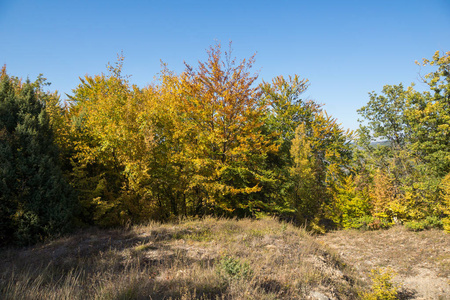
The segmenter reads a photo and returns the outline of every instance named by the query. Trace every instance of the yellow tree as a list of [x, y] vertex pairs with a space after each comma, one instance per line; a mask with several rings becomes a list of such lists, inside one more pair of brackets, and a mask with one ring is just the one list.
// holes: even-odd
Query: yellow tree
[[261, 131], [268, 106], [266, 102], [262, 101], [260, 89], [254, 85], [257, 76], [249, 73], [255, 58], [245, 59], [238, 63], [226, 51], [223, 61], [220, 45], [210, 48], [208, 52], [209, 56], [207, 62], [199, 62], [199, 67], [195, 69], [188, 65], [185, 72], [181, 76], [181, 85], [182, 93], [179, 100], [182, 125], [188, 137], [184, 155], [192, 162], [192, 167], [195, 174], [191, 183], [192, 194], [196, 199], [199, 213], [204, 208], [222, 212], [230, 212], [236, 209], [245, 213], [265, 204], [253, 197], [260, 192], [264, 181], [270, 180], [270, 175], [263, 171], [264, 158], [267, 153], [278, 150]]
[[148, 170], [146, 162], [151, 154], [152, 143], [149, 124], [145, 122], [148, 109], [144, 109], [148, 104], [143, 92], [135, 86], [131, 86], [121, 73], [123, 59], [120, 55], [117, 66], [109, 66], [109, 75], [84, 76], [71, 99], [72, 137], [76, 154], [74, 158], [74, 184], [80, 190], [81, 201], [89, 214], [88, 218], [94, 218], [98, 223], [106, 225], [125, 222], [129, 219], [139, 220], [146, 215], [151, 204], [146, 200], [150, 197], [145, 187]]
[[443, 222], [444, 228], [447, 232], [450, 232], [450, 173], [443, 178], [443, 179], [441, 183], [441, 191], [443, 200], [442, 203], [442, 207], [440, 208], [445, 215], [447, 215], [443, 218]]
[[145, 129], [144, 138], [151, 147], [150, 154], [145, 161], [147, 168], [145, 183], [146, 190], [157, 206], [158, 218], [166, 219], [172, 216], [194, 214], [194, 204], [190, 196], [191, 182], [195, 176], [190, 158], [186, 156], [186, 146], [189, 139], [189, 126], [184, 122], [179, 100], [182, 94], [180, 77], [169, 71], [164, 64], [157, 84], [142, 90], [146, 105], [142, 108], [142, 118], [141, 126]]

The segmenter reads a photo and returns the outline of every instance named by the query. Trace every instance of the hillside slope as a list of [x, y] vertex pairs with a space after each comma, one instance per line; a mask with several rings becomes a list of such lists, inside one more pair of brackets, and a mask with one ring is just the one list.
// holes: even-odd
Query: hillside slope
[[370, 290], [371, 281], [369, 274], [374, 269], [390, 267], [399, 274], [394, 279], [404, 286], [399, 295], [400, 299], [445, 299], [448, 294], [450, 236], [440, 231], [410, 232], [401, 227], [372, 232], [339, 231], [320, 236], [312, 236], [300, 228], [268, 218], [257, 220], [231, 220], [207, 218], [202, 220], [189, 220], [171, 224], [153, 224], [133, 227], [127, 230], [88, 230], [34, 247], [4, 249], [0, 251], [0, 293], [3, 299], [272, 299], [360, 299], [362, 294]]
[[0, 290], [4, 299], [188, 299], [195, 298], [218, 299], [356, 299], [362, 284], [348, 267], [344, 266], [339, 259], [303, 230], [272, 219], [254, 220], [227, 220], [206, 219], [199, 221], [185, 221], [178, 224], [152, 224], [124, 230], [91, 230], [26, 249], [15, 249], [3, 250], [0, 254]]
[[354, 230], [336, 231], [316, 238], [320, 244], [324, 244], [337, 252], [344, 262], [354, 267], [363, 280], [367, 281], [373, 269], [381, 268], [390, 269], [397, 274], [394, 279], [402, 288], [402, 295], [404, 299], [450, 299], [450, 235], [440, 230], [430, 230], [419, 232], [408, 231], [403, 226], [397, 226], [388, 230], [370, 231], [363, 232]]

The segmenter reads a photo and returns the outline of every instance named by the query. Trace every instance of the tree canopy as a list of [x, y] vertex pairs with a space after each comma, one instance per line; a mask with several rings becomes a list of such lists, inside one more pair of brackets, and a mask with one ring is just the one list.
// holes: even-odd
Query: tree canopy
[[2, 71], [0, 91], [0, 241], [29, 243], [62, 233], [75, 225], [117, 226], [154, 220], [162, 221], [182, 217], [211, 215], [231, 217], [258, 216], [268, 214], [291, 220], [318, 231], [342, 227], [377, 229], [397, 223], [412, 224], [412, 228], [431, 226], [450, 228], [449, 206], [450, 138], [449, 53], [436, 53], [431, 60], [423, 60], [421, 64], [434, 69], [422, 78], [428, 89], [422, 92], [401, 84], [385, 86], [380, 93], [370, 92], [368, 103], [359, 110], [363, 123], [356, 133], [346, 130], [316, 102], [304, 97], [310, 81], [297, 75], [276, 77], [269, 82], [258, 83], [258, 75], [252, 71], [254, 57], [238, 60], [218, 44], [209, 48], [207, 60], [194, 66], [188, 64], [182, 73], [176, 74], [164, 64], [154, 83], [144, 87], [134, 86], [122, 72], [124, 58], [120, 54], [115, 64], [108, 64], [107, 72], [82, 78], [65, 105], [61, 105], [59, 95], [42, 89], [48, 85], [42, 75], [34, 82], [25, 82]]

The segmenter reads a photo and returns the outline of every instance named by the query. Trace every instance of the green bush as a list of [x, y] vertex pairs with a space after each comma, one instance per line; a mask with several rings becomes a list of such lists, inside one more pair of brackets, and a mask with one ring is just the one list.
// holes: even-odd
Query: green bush
[[353, 220], [350, 227], [353, 228], [361, 230], [374, 230], [388, 228], [391, 226], [387, 220], [374, 217], [369, 215], [366, 215], [359, 218]]
[[411, 231], [421, 231], [427, 229], [433, 228], [442, 229], [444, 224], [442, 220], [435, 216], [428, 216], [425, 220], [421, 220], [419, 221], [415, 220], [408, 222], [404, 224], [407, 229]]
[[220, 259], [218, 270], [219, 275], [228, 279], [245, 279], [250, 277], [253, 273], [248, 263], [239, 261], [239, 259], [227, 256]]
[[439, 217], [435, 216], [428, 216], [425, 220], [428, 226], [428, 228], [433, 228], [442, 229], [444, 224], [443, 223], [443, 222]]
[[422, 221], [423, 222], [417, 221], [412, 221], [404, 223], [404, 225], [408, 230], [418, 232], [416, 231], [421, 231], [425, 229], [427, 224], [426, 223]]

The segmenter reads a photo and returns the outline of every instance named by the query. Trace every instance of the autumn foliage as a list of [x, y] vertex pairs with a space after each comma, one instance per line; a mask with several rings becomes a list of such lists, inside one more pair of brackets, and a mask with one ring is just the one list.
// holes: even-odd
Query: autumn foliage
[[[35, 84], [15, 82], [2, 71], [2, 94], [0, 108], [11, 105], [11, 97], [18, 97], [26, 91], [28, 97], [39, 103], [48, 124], [35, 130], [49, 136], [52, 144], [60, 150], [51, 152], [65, 178], [59, 180], [60, 189], [68, 189], [64, 182], [68, 182], [78, 210], [73, 210], [72, 221], [80, 225], [116, 226], [151, 220], [167, 220], [184, 216], [201, 216], [208, 215], [238, 217], [272, 214], [298, 222], [318, 231], [339, 227], [378, 228], [396, 223], [425, 220], [431, 217], [449, 224], [448, 187], [449, 161], [449, 52], [441, 57], [438, 52], [431, 61], [424, 60], [422, 64], [436, 66], [437, 70], [423, 77], [430, 90], [421, 93], [401, 85], [384, 87], [381, 95], [371, 93], [369, 103], [358, 111], [367, 122], [355, 133], [344, 129], [315, 102], [303, 97], [309, 83], [297, 75], [287, 77], [277, 76], [270, 82], [258, 82], [258, 75], [252, 72], [254, 57], [237, 61], [230, 50], [223, 52], [219, 44], [208, 49], [208, 59], [193, 66], [187, 64], [184, 72], [177, 74], [164, 65], [155, 82], [143, 88], [131, 84], [128, 77], [122, 74], [123, 56], [119, 55], [117, 62], [108, 66], [107, 73], [82, 78], [65, 105], [60, 105], [58, 94], [42, 91], [45, 81], [40, 77]], [[2, 160], [8, 161], [7, 155], [23, 148], [8, 136], [16, 134], [6, 126], [18, 125], [6, 114], [2, 114], [0, 133]], [[1, 213], [9, 220], [16, 220], [25, 207], [19, 188], [9, 200], [2, 200]], [[2, 183], [10, 176], [22, 176], [20, 172], [2, 167]], [[48, 218], [42, 211], [36, 218]], [[8, 199], [3, 190], [0, 199]], [[14, 226], [12, 221], [1, 228]]]

